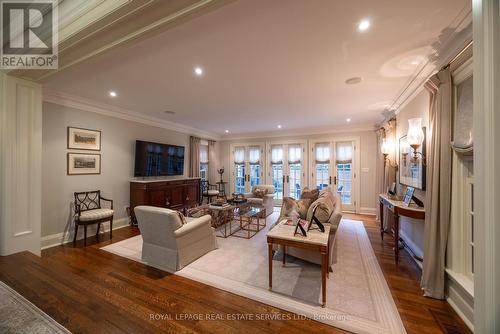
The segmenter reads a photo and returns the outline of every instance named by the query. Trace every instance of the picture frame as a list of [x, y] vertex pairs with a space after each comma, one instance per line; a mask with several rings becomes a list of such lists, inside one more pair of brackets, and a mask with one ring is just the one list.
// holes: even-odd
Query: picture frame
[[404, 206], [409, 206], [412, 200], [415, 189], [415, 188], [408, 186], [405, 191], [405, 193], [403, 197], [403, 203], [406, 205]]
[[424, 139], [422, 144], [417, 151], [419, 153], [416, 160], [414, 160], [414, 154], [413, 149], [408, 144], [406, 135], [401, 137], [399, 140], [399, 182], [401, 185], [408, 186], [424, 191], [426, 190], [426, 169], [424, 157], [426, 156], [426, 128], [423, 126]]
[[67, 148], [70, 149], [82, 150], [101, 151], [101, 130], [96, 130], [74, 127], [67, 127]]
[[67, 153], [67, 175], [96, 175], [101, 174], [101, 154], [89, 153]]

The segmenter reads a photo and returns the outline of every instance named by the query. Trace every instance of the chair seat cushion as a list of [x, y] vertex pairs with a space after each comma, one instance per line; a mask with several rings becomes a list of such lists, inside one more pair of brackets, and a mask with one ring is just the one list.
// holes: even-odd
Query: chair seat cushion
[[94, 210], [90, 210], [81, 212], [79, 219], [81, 221], [89, 221], [101, 219], [111, 217], [113, 216], [114, 211], [110, 209], [92, 209]]
[[218, 195], [219, 193], [219, 191], [217, 190], [208, 190], [207, 189], [206, 194], [210, 196]]

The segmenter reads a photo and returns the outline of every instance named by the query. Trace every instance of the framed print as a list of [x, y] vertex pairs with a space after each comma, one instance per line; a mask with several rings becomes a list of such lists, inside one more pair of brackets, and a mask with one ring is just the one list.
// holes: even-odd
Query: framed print
[[67, 149], [89, 150], [100, 151], [101, 149], [101, 131], [81, 128], [72, 127], [68, 127], [67, 142]]
[[71, 153], [67, 153], [67, 175], [84, 175], [101, 174], [101, 154]]
[[408, 186], [425, 191], [426, 183], [426, 168], [424, 158], [426, 155], [426, 128], [423, 126], [424, 138], [422, 145], [418, 148], [416, 157], [412, 147], [409, 146], [406, 135], [400, 138], [399, 143], [399, 183], [403, 185]]
[[406, 189], [403, 199], [404, 204], [407, 206], [409, 206], [413, 196], [415, 188], [408, 186]]

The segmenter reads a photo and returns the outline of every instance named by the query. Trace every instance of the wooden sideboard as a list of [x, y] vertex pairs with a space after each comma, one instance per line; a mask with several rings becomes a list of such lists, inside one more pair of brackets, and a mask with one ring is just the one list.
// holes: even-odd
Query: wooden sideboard
[[183, 210], [198, 205], [201, 199], [200, 178], [189, 178], [185, 179], [161, 180], [135, 180], [130, 182], [130, 212], [133, 223], [136, 223], [134, 212], [136, 206], [144, 205], [168, 208], [175, 210]]

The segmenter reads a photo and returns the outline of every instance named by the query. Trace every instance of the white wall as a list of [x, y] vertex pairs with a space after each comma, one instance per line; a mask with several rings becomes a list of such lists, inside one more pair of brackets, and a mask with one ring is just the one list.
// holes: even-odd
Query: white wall
[[[42, 166], [42, 237], [61, 233], [68, 230], [70, 220], [70, 204], [73, 200], [73, 192], [77, 191], [98, 190], [102, 191], [103, 196], [114, 200], [115, 220], [126, 217], [125, 209], [129, 204], [129, 181], [133, 177], [135, 146], [135, 139], [185, 146], [185, 156], [184, 175], [187, 176], [189, 163], [189, 135], [146, 125], [49, 103], [43, 103]], [[67, 175], [66, 155], [69, 151], [78, 152], [67, 148], [67, 126], [102, 130], [101, 147], [101, 157], [101, 175]]]
[[319, 135], [315, 135], [295, 137], [288, 136], [276, 138], [277, 137], [258, 138], [246, 140], [225, 140], [220, 142], [220, 151], [221, 164], [225, 169], [224, 180], [229, 183], [230, 177], [230, 145], [236, 143], [245, 143], [260, 142], [284, 140], [284, 141], [293, 140], [308, 140], [326, 138], [343, 138], [356, 136], [360, 138], [360, 168], [361, 172], [360, 179], [361, 188], [360, 201], [360, 207], [361, 213], [376, 213], [376, 189], [375, 185], [376, 171], [376, 155], [378, 151], [376, 140], [376, 135], [374, 131], [361, 131], [357, 132], [347, 132]]
[[[399, 112], [396, 117], [396, 140], [399, 146], [399, 139], [403, 136], [405, 136], [408, 130], [408, 120], [412, 118], [422, 118], [422, 125], [427, 128], [426, 134], [428, 141], [429, 128], [428, 130], [429, 94], [424, 88], [418, 95], [417, 95], [405, 106]], [[416, 220], [405, 217], [401, 217], [400, 222], [400, 235], [411, 248], [417, 256], [423, 257], [424, 231], [424, 222], [421, 220]], [[415, 192], [415, 196], [425, 202], [425, 191], [417, 190]], [[399, 176], [398, 179], [398, 191], [401, 195], [405, 188], [405, 186], [399, 184]], [[398, 148], [396, 152], [400, 152]]]

